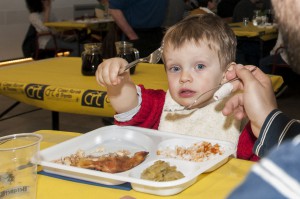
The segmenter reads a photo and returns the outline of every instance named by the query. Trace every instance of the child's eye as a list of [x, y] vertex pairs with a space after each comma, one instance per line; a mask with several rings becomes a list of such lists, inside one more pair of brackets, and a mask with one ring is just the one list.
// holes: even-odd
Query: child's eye
[[196, 67], [197, 70], [202, 70], [206, 67], [202, 64], [197, 64]]
[[178, 66], [173, 66], [169, 68], [169, 71], [172, 72], [176, 72], [180, 71], [180, 67]]

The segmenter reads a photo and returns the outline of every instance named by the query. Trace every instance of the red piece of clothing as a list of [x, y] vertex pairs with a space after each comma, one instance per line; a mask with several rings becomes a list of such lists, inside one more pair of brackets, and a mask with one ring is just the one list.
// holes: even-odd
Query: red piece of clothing
[[159, 124], [165, 100], [166, 93], [164, 90], [160, 90], [146, 89], [142, 86], [140, 84], [142, 96], [142, 102], [141, 107], [139, 111], [131, 120], [124, 122], [119, 122], [115, 120], [115, 124], [117, 125], [124, 126], [135, 126], [147, 128], [152, 129], [158, 129]]
[[[142, 97], [142, 102], [141, 107], [139, 111], [131, 120], [124, 122], [120, 122], [115, 120], [115, 125], [126, 126], [135, 126], [147, 128], [152, 129], [156, 129], [157, 131], [160, 122], [160, 118], [162, 113], [165, 100], [166, 92], [162, 90], [145, 89], [144, 87], [140, 85], [141, 89]], [[251, 127], [249, 122], [245, 127], [240, 136], [237, 147], [237, 158], [255, 161], [259, 161], [259, 157], [253, 154], [252, 150], [256, 139], [252, 132]]]
[[240, 135], [237, 147], [237, 158], [242, 159], [254, 161], [258, 161], [260, 159], [257, 155], [253, 153], [253, 149], [255, 142], [257, 139], [254, 135], [252, 131], [250, 122], [248, 122], [241, 133], [241, 135]]

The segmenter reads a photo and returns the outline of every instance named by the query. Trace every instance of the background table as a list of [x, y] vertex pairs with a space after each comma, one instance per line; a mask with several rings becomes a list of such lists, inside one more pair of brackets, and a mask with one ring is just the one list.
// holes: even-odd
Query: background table
[[115, 21], [111, 18], [106, 18], [108, 19], [92, 19], [69, 21], [62, 21], [48, 22], [44, 23], [45, 25], [45, 26], [62, 30], [66, 30], [79, 29], [79, 30], [86, 29], [90, 28], [98, 24], [105, 23], [109, 23]]
[[[38, 175], [37, 194], [37, 199], [51, 199], [55, 198], [74, 199], [81, 199], [85, 198], [92, 199], [97, 199], [101, 198], [110, 199], [119, 199], [125, 196], [130, 196], [137, 199], [153, 199], [164, 198], [177, 199], [188, 198], [186, 199], [195, 198], [224, 198], [243, 180], [253, 164], [253, 162], [233, 158], [215, 171], [209, 173], [201, 174], [198, 178], [197, 182], [193, 185], [177, 195], [164, 197], [141, 193], [133, 190], [127, 191], [96, 186], [78, 183], [45, 176], [43, 175]], [[80, 135], [79, 133], [56, 131], [38, 131], [35, 133], [42, 135], [43, 139], [41, 145], [41, 149], [46, 148]]]
[[113, 18], [105, 18], [101, 19], [95, 18], [90, 18], [92, 19], [88, 19], [69, 21], [60, 21], [48, 22], [44, 23], [46, 27], [52, 28], [59, 32], [72, 31], [76, 34], [78, 45], [79, 52], [81, 51], [81, 47], [80, 46], [83, 41], [83, 44], [85, 40], [91, 40], [91, 33], [93, 32], [97, 32], [99, 38], [99, 36], [104, 37], [109, 30], [114, 25], [114, 21]]
[[[54, 58], [1, 67], [0, 70], [0, 94], [10, 97], [18, 101], [41, 108], [56, 112], [62, 112], [80, 114], [93, 115], [105, 117], [111, 117], [115, 113], [107, 97], [106, 88], [99, 86], [96, 81], [95, 76], [83, 76], [81, 73], [81, 59], [73, 57], [61, 57]], [[131, 76], [133, 80], [137, 84], [142, 84], [147, 88], [168, 90], [168, 84], [163, 64], [155, 64], [139, 63], [136, 68], [135, 74]], [[271, 78], [275, 92], [280, 87], [283, 81], [281, 76], [272, 76]]]
[[263, 40], [265, 41], [273, 39], [276, 39], [278, 33], [277, 28], [274, 27], [276, 26], [263, 26], [261, 27], [255, 26], [250, 21], [246, 27], [242, 22], [237, 22], [239, 23], [231, 23], [229, 24], [236, 36], [241, 37], [259, 37]]
[[262, 58], [268, 55], [269, 55], [270, 50], [272, 49], [276, 42], [278, 34], [278, 30], [277, 30], [276, 26], [262, 26], [258, 27], [253, 25], [250, 21], [247, 26], [244, 26], [243, 22], [239, 22], [237, 23], [230, 23], [229, 25], [232, 29], [237, 37], [238, 42], [244, 41], [248, 41], [255, 42], [259, 43], [260, 51], [260, 58]]

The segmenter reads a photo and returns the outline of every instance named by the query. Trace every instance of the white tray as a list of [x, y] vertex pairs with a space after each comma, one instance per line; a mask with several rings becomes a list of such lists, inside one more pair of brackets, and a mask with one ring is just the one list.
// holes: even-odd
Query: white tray
[[[51, 173], [74, 178], [109, 185], [114, 185], [121, 184], [125, 182], [130, 182], [134, 190], [157, 195], [173, 195], [182, 191], [196, 182], [198, 175], [204, 172], [211, 171], [217, 168], [226, 162], [229, 156], [235, 152], [236, 148], [232, 143], [228, 142], [207, 139], [164, 132], [143, 128], [129, 126], [123, 127], [113, 125], [97, 129], [77, 137], [48, 148], [40, 152], [40, 160], [39, 164], [43, 166], [44, 171]], [[115, 152], [121, 150], [128, 150], [133, 154], [138, 151], [148, 151], [149, 153], [145, 161], [136, 167], [124, 172], [112, 174], [99, 171], [81, 168], [55, 163], [51, 161], [76, 153], [79, 150], [83, 150], [87, 154], [94, 152], [101, 146], [105, 149], [104, 153]], [[207, 141], [213, 144], [218, 143], [225, 152], [221, 155], [217, 155], [213, 156], [208, 160], [201, 162], [193, 162], [177, 159], [163, 157], [156, 154], [157, 150], [167, 147], [183, 146], [189, 146], [196, 142], [202, 141]], [[171, 166], [175, 165], [179, 171], [183, 173], [185, 177], [181, 179], [167, 182], [158, 182], [140, 179], [140, 175], [142, 171], [154, 163], [157, 160], [163, 160], [170, 163]]]

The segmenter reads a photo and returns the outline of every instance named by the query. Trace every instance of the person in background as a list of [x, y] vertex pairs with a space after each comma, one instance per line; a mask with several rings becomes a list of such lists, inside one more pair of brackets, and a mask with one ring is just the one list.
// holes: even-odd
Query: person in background
[[199, 0], [184, 0], [186, 9], [187, 10], [189, 11], [195, 9], [199, 7]]
[[[200, 98], [198, 103], [188, 110], [182, 110], [186, 106], [190, 105], [199, 95], [206, 91], [219, 85], [224, 80], [226, 71], [231, 68], [235, 59], [236, 38], [231, 28], [219, 17], [213, 14], [206, 14], [187, 17], [170, 28], [166, 33], [163, 40], [163, 59], [168, 80], [169, 89], [167, 92], [160, 90], [147, 89], [140, 85], [135, 85], [130, 78], [129, 72], [123, 70], [127, 64], [126, 60], [119, 58], [115, 58], [107, 60], [100, 64], [96, 73], [96, 79], [99, 84], [107, 88], [107, 92], [110, 102], [117, 114], [114, 116], [116, 125], [126, 125], [137, 126], [171, 132], [227, 141], [237, 144], [240, 133], [240, 122], [237, 123], [232, 117], [224, 117], [220, 111], [226, 100], [227, 99], [214, 101], [212, 92]], [[181, 110], [174, 112], [172, 110]]]
[[[272, 65], [274, 64], [274, 60], [278, 60], [276, 62], [276, 64], [283, 64], [288, 65], [288, 59], [286, 50], [286, 46], [283, 43], [282, 36], [280, 32], [279, 31], [276, 43], [272, 50], [270, 52], [270, 56], [265, 57], [261, 59], [259, 63], [259, 67], [264, 73], [271, 74], [272, 72]], [[277, 52], [279, 48], [279, 52], [276, 53], [276, 50]]]
[[274, 9], [272, 7], [271, 0], [263, 0], [263, 6], [262, 10], [269, 10], [272, 9], [270, 10]]
[[190, 15], [204, 14], [209, 13], [215, 13], [215, 9], [217, 8], [217, 0], [204, 0], [200, 2], [199, 3], [199, 7], [190, 11]]
[[102, 10], [104, 11], [108, 9], [109, 1], [110, 0], [97, 0], [99, 4], [97, 7]]
[[[300, 157], [299, 153], [300, 147], [300, 120], [292, 119], [287, 116], [278, 109], [270, 80], [267, 76], [258, 69], [251, 74], [243, 67], [237, 67], [226, 75], [229, 80], [237, 75], [242, 81], [234, 87], [243, 90], [243, 92], [229, 99], [223, 110], [224, 115], [233, 114], [240, 119], [246, 116], [250, 119], [254, 135], [258, 137], [254, 150], [256, 154], [263, 158], [260, 162], [253, 167], [244, 182], [231, 193], [228, 198], [236, 198], [240, 199], [247, 198], [300, 198], [299, 186], [300, 184], [300, 174], [299, 170], [300, 164]], [[300, 36], [298, 19], [300, 16], [300, 1], [296, 0], [283, 1], [281, 0], [272, 0], [272, 3], [278, 23], [279, 29], [287, 46], [287, 52], [290, 65], [296, 67], [300, 65]]]
[[168, 7], [167, 7], [165, 19], [162, 26], [166, 29], [180, 21], [184, 18], [185, 14], [185, 4], [184, 0], [168, 0]]
[[[53, 32], [49, 28], [44, 25], [44, 22], [56, 21], [56, 17], [54, 15], [51, 11], [51, 8], [52, 0], [26, 0], [26, 4], [28, 9], [30, 13], [29, 16], [29, 20], [31, 24], [32, 25], [33, 25], [37, 33], [49, 32]], [[56, 37], [56, 42], [57, 48], [62, 49], [71, 49], [70, 56], [79, 56], [79, 52], [78, 45], [76, 42], [68, 42], [59, 37]], [[42, 49], [51, 48], [55, 48], [55, 42], [53, 38], [49, 35], [44, 35], [46, 36], [41, 36], [38, 38], [39, 48]]]
[[[260, 45], [258, 42], [250, 40], [238, 40], [237, 53], [237, 58], [236, 62], [239, 63], [246, 65], [249, 64], [257, 66], [259, 65], [260, 55]], [[251, 21], [254, 14], [254, 10], [256, 10], [260, 9], [261, 4], [261, 0], [240, 0], [234, 9], [232, 22], [242, 22], [243, 18], [247, 18]]]
[[124, 39], [133, 43], [135, 48], [137, 48], [141, 57], [146, 57], [155, 50], [160, 47], [161, 41], [163, 37], [163, 30], [162, 26], [164, 21], [168, 4], [168, 0], [126, 0], [121, 1], [117, 0], [109, 0], [109, 12], [112, 16], [119, 27], [123, 32], [126, 38]]
[[95, 10], [95, 14], [97, 18], [107, 18], [108, 16], [108, 8], [109, 4], [108, 0], [97, 0], [99, 4], [96, 6]]
[[258, 10], [262, 7], [259, 7], [261, 0], [240, 0], [236, 5], [233, 12], [233, 17], [232, 22], [242, 22], [245, 17], [249, 18], [250, 22], [251, 21], [254, 14], [254, 10]]
[[[259, 66], [262, 71], [268, 74], [273, 74], [282, 76], [284, 81], [284, 85], [276, 97], [277, 97], [283, 93], [288, 87], [295, 88], [300, 87], [299, 83], [300, 81], [300, 73], [299, 66], [291, 66], [288, 59], [287, 52], [287, 47], [283, 42], [282, 35], [280, 31], [279, 31], [277, 40], [275, 45], [271, 51], [269, 56], [262, 58], [259, 63]], [[280, 66], [284, 66], [286, 67], [281, 67], [275, 68], [274, 72], [273, 70], [273, 66], [277, 67], [276, 66], [276, 65]]]
[[224, 19], [227, 23], [231, 23], [232, 21], [233, 12], [236, 5], [240, 0], [222, 0], [218, 3], [217, 8], [217, 15]]

